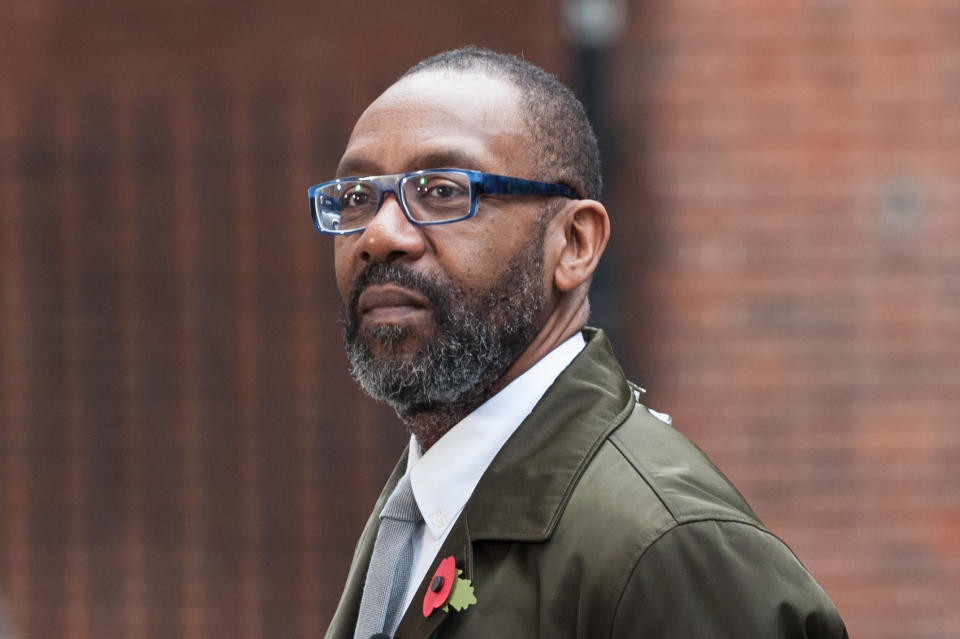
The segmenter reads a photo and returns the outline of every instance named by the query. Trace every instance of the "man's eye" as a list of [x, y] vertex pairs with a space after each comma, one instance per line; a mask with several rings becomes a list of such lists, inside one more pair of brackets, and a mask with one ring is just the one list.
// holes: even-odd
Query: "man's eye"
[[351, 190], [342, 196], [342, 204], [344, 208], [363, 206], [369, 203], [371, 199], [370, 195], [367, 191], [359, 190]]
[[439, 198], [449, 198], [456, 195], [456, 189], [449, 185], [436, 185], [438, 186], [433, 186], [427, 191], [431, 196]]
[[435, 180], [428, 182], [423, 182], [418, 186], [418, 190], [422, 198], [439, 199], [449, 199], [459, 197], [466, 195], [464, 188], [454, 182]]

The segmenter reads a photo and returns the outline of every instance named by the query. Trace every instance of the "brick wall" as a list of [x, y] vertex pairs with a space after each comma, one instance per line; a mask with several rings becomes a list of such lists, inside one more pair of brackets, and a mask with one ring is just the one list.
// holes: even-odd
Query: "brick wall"
[[[365, 400], [348, 379], [340, 345], [329, 243], [310, 230], [304, 188], [330, 174], [358, 111], [407, 65], [435, 51], [473, 41], [526, 55], [572, 82], [574, 66], [554, 0], [436, 5], [430, 2], [86, 3], [40, 0], [0, 7], [0, 586], [11, 622], [24, 639], [108, 637], [317, 637], [334, 607], [357, 532], [404, 439], [391, 414]], [[597, 288], [596, 319], [609, 326], [629, 375], [650, 389], [649, 404], [667, 412], [729, 472], [764, 519], [794, 547], [841, 608], [855, 637], [960, 637], [960, 616], [950, 603], [960, 589], [960, 481], [954, 467], [960, 443], [952, 418], [960, 415], [956, 329], [960, 315], [960, 227], [953, 169], [960, 168], [960, 4], [825, 0], [809, 3], [703, 2], [631, 4], [620, 44], [603, 57], [602, 135], [616, 236]]]
[[853, 637], [960, 637], [960, 471], [960, 338], [960, 47], [960, 2], [816, 1], [812, 2], [667, 2], [633, 18], [643, 36], [626, 42], [616, 61], [618, 121], [625, 127], [637, 112], [648, 114], [635, 143], [647, 152], [629, 169], [648, 190], [645, 210], [620, 206], [634, 234], [651, 233], [645, 243], [654, 253], [646, 272], [649, 291], [631, 301], [631, 313], [649, 319], [640, 366], [656, 406], [674, 413], [676, 425], [697, 440], [734, 479], [761, 516], [792, 545], [844, 612]]

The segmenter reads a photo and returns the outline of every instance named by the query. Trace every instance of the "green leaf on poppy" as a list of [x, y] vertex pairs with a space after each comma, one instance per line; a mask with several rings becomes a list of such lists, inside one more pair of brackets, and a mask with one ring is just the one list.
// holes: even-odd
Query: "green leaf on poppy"
[[461, 578], [462, 570], [457, 569], [456, 574], [457, 576], [448, 600], [447, 604], [456, 610], [461, 611], [473, 604], [478, 603], [474, 593], [474, 589], [470, 580]]

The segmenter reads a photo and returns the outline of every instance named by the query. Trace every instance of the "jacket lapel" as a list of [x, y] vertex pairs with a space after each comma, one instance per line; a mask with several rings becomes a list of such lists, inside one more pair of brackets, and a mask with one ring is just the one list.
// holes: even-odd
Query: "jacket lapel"
[[396, 638], [425, 639], [431, 638], [449, 614], [460, 614], [451, 612], [443, 612], [442, 608], [434, 610], [426, 618], [423, 613], [423, 601], [430, 583], [439, 564], [446, 557], [453, 556], [457, 568], [463, 571], [462, 578], [472, 579], [473, 548], [465, 520], [461, 517], [455, 523], [428, 571], [416, 590], [410, 605], [406, 611], [394, 635]]
[[425, 619], [422, 610], [423, 598], [439, 562], [452, 555], [464, 578], [473, 580], [478, 600], [483, 597], [483, 584], [476, 581], [473, 564], [473, 543], [482, 540], [541, 542], [549, 539], [582, 472], [602, 443], [631, 413], [635, 405], [633, 393], [613, 355], [609, 342], [602, 331], [588, 328], [583, 331], [589, 343], [557, 379], [503, 447], [484, 474], [419, 587], [395, 634], [402, 639], [430, 639], [449, 614], [470, 614], [471, 610], [444, 613], [440, 608]]
[[603, 332], [588, 328], [583, 330], [588, 342], [583, 350], [554, 382], [490, 465], [467, 504], [465, 512], [473, 540], [509, 540], [539, 542], [549, 539], [561, 515], [572, 490], [590, 460], [612, 431], [628, 417], [635, 405], [634, 396]]

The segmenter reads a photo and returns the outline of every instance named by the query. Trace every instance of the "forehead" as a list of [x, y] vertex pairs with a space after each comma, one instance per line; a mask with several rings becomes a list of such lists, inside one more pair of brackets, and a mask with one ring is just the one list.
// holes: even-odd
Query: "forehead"
[[520, 114], [518, 89], [511, 83], [474, 72], [429, 71], [403, 78], [388, 89], [367, 108], [356, 124], [338, 169], [338, 175], [393, 173], [442, 166], [472, 169], [527, 177], [528, 165], [526, 150], [529, 146], [528, 133]]

